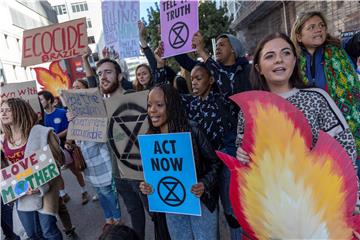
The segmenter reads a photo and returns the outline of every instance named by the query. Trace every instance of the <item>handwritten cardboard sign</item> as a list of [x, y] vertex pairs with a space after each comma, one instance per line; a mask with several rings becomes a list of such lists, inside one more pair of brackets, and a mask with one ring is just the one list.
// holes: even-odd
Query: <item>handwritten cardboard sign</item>
[[192, 145], [192, 142], [190, 133], [175, 133], [171, 134], [160, 134], [142, 135], [138, 136], [139, 141], [145, 180], [155, 189], [153, 194], [148, 195], [149, 207], [149, 211], [172, 213], [191, 215], [201, 216], [200, 199], [191, 193], [191, 188], [197, 181]]
[[55, 160], [52, 155], [51, 151], [48, 145], [19, 161], [3, 169], [1, 169], [1, 173], [0, 177], [1, 181], [1, 196], [4, 204], [8, 203], [17, 199], [26, 194], [30, 187], [32, 189], [36, 189], [41, 186], [58, 176], [60, 174], [56, 164]]
[[11, 98], [21, 98], [26, 101], [31, 105], [35, 112], [40, 113], [41, 113], [41, 110], [38, 98], [37, 92], [36, 81], [26, 81], [28, 82], [12, 83], [6, 84], [2, 87], [0, 88], [1, 90], [1, 100], [5, 100]]
[[194, 51], [195, 49], [192, 48], [192, 39], [194, 34], [199, 30], [198, 9], [198, 1], [196, 0], [179, 1], [169, 0], [160, 0], [160, 11], [161, 33], [161, 39], [164, 44], [164, 58]]
[[86, 53], [88, 44], [86, 22], [86, 18], [82, 18], [66, 22], [24, 31], [23, 36], [22, 59], [21, 66], [28, 66], [62, 59], [71, 58]]
[[140, 18], [140, 8], [139, 1], [133, 0], [130, 1], [127, 0], [123, 1], [103, 1], [101, 6], [102, 8], [102, 13], [103, 25], [104, 37], [106, 46], [118, 52], [121, 58], [135, 57], [139, 56], [140, 51], [139, 46], [139, 34], [138, 30], [137, 23]]
[[67, 139], [88, 141], [99, 142], [107, 142], [107, 136], [106, 134], [107, 130], [107, 115], [102, 95], [96, 87], [91, 89], [83, 89], [63, 90], [61, 94], [63, 100], [68, 109], [74, 113], [75, 119], [69, 122], [68, 130], [67, 135]]
[[147, 96], [149, 91], [142, 91], [140, 92], [126, 94], [120, 97], [111, 97], [105, 100], [109, 120], [108, 137], [111, 148], [118, 160], [118, 167], [122, 178], [143, 180], [143, 176], [139, 145], [137, 139], [137, 134], [144, 134], [148, 130], [147, 107]]

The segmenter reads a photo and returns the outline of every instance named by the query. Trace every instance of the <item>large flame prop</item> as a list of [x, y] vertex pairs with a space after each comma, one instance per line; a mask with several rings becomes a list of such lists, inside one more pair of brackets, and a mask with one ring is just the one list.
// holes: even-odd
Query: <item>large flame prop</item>
[[248, 235], [253, 239], [352, 239], [354, 229], [360, 231], [360, 221], [359, 216], [353, 216], [357, 194], [357, 184], [356, 175], [351, 161], [346, 152], [338, 142], [328, 134], [321, 132], [315, 147], [311, 149], [312, 135], [310, 127], [303, 113], [291, 104], [280, 97], [270, 93], [258, 91], [251, 91], [232, 96], [231, 99], [239, 105], [244, 113], [245, 123], [245, 130], [242, 147], [249, 153], [252, 161], [248, 164], [243, 164], [234, 158], [221, 152], [217, 152], [218, 156], [222, 159], [231, 171], [230, 188], [230, 197], [237, 219]]
[[60, 94], [60, 90], [69, 89], [71, 86], [70, 78], [66, 71], [62, 70], [61, 66], [59, 61], [55, 61], [50, 64], [49, 69], [38, 67], [34, 68], [36, 75], [38, 83], [41, 85], [41, 88], [50, 92], [55, 96], [59, 96]]

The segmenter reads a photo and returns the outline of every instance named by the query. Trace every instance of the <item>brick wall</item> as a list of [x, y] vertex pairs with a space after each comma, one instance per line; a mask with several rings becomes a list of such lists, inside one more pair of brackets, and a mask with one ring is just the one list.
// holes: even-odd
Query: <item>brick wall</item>
[[[360, 1], [291, 1], [289, 2], [285, 2], [286, 8], [287, 29], [289, 34], [298, 13], [306, 11], [313, 11], [315, 10], [323, 12], [323, 13], [327, 19], [329, 27], [329, 32], [334, 36], [340, 36], [340, 32], [350, 31], [360, 29]], [[235, 21], [233, 22], [238, 23], [233, 27], [244, 44], [248, 52], [252, 52], [261, 38], [270, 33], [278, 31], [286, 32], [283, 6], [282, 4], [273, 9], [262, 9], [260, 15], [265, 15], [259, 19], [253, 21], [252, 23], [240, 26], [242, 24]], [[242, 9], [242, 13], [252, 17], [252, 12], [255, 8], [256, 4], [250, 2], [246, 2], [246, 8]]]

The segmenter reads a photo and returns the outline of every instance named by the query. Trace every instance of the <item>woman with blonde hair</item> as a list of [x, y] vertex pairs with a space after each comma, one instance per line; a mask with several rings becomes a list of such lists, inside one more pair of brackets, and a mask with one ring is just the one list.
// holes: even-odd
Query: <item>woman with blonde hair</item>
[[[51, 128], [41, 126], [37, 124], [38, 120], [37, 115], [32, 108], [29, 103], [19, 98], [11, 98], [1, 103], [1, 121], [2, 129], [4, 133], [1, 137], [1, 143], [5, 156], [4, 163], [8, 165], [15, 163], [45, 146], [49, 145], [58, 167], [63, 160], [63, 156], [60, 149], [59, 140], [53, 132]], [[56, 215], [58, 211], [59, 185], [59, 177], [58, 177], [36, 189], [32, 189], [28, 190], [27, 194], [19, 198], [16, 203], [18, 214], [21, 222], [27, 234], [30, 239], [50, 239], [57, 240], [62, 239], [62, 235], [56, 224]]]

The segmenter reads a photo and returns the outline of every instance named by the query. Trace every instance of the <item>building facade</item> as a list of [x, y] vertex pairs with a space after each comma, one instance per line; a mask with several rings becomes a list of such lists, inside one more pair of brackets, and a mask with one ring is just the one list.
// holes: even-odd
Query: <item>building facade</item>
[[89, 1], [75, 0], [49, 0], [50, 3], [53, 9], [56, 11], [59, 23], [81, 18], [86, 18], [87, 25], [88, 43], [93, 53], [97, 53], [101, 51], [97, 44], [100, 39], [102, 28], [101, 5], [101, 1], [93, 0]]
[[[49, 0], [50, 3], [53, 9], [56, 11], [59, 22], [63, 22], [80, 18], [85, 17], [87, 21], [87, 29], [89, 46], [94, 54], [102, 58], [102, 50], [105, 46], [103, 31], [102, 19], [101, 2], [100, 0], [89, 0], [85, 1], [77, 0]], [[142, 56], [138, 56], [140, 57], [125, 59], [128, 66], [129, 74], [130, 75], [129, 80], [133, 80], [135, 76], [134, 70], [138, 64], [146, 62], [146, 58]], [[94, 62], [91, 61], [91, 65], [95, 66]], [[76, 61], [75, 64], [79, 64]], [[74, 64], [73, 62], [69, 64]]]
[[236, 32], [238, 37], [243, 43], [248, 52], [253, 52], [257, 44], [261, 38], [270, 33], [278, 31], [286, 33], [290, 35], [291, 29], [298, 13], [309, 11], [321, 11], [327, 19], [329, 26], [329, 32], [334, 36], [340, 37], [341, 33], [351, 31], [360, 30], [360, 1], [246, 1], [222, 0], [222, 5], [227, 4], [229, 15], [233, 15], [234, 19], [230, 27]]
[[7, 83], [21, 82], [25, 81], [34, 80], [36, 77], [31, 67], [21, 67], [22, 49], [22, 34], [24, 30], [31, 29], [52, 24], [57, 23], [57, 17], [55, 12], [47, 1], [34, 1], [16, 0], [10, 1], [4, 0], [0, 0], [0, 14], [1, 18], [0, 25], [0, 82]]

